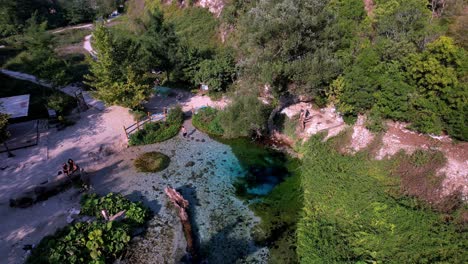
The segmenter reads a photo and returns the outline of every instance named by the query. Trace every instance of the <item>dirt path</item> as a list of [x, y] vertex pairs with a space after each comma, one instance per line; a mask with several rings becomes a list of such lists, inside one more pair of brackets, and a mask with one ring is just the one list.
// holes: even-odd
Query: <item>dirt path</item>
[[93, 26], [92, 22], [87, 24], [79, 25], [68, 27], [63, 28], [53, 31], [52, 30], [52, 34], [57, 34], [68, 30], [79, 29], [91, 29]]
[[363, 0], [366, 12], [369, 17], [372, 17], [373, 15], [373, 11], [375, 7], [374, 1], [372, 0]]

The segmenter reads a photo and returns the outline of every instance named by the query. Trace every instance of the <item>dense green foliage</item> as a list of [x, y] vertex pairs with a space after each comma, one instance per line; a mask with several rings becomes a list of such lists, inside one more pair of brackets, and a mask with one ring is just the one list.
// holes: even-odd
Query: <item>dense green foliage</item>
[[251, 94], [239, 94], [234, 98], [233, 102], [224, 109], [220, 114], [219, 120], [224, 133], [224, 137], [228, 138], [245, 137], [251, 136], [256, 137], [263, 135], [266, 130], [269, 111], [268, 107], [263, 104], [258, 98]]
[[116, 214], [121, 211], [126, 210], [124, 222], [132, 226], [139, 225], [143, 224], [145, 220], [149, 213], [147, 209], [139, 202], [138, 203], [132, 202], [127, 199], [120, 194], [109, 193], [105, 196], [101, 197], [95, 194], [89, 194], [82, 197], [81, 204], [81, 214], [85, 215], [94, 216], [103, 221], [103, 215], [101, 214], [101, 210], [106, 209], [109, 216]]
[[166, 121], [150, 122], [146, 123], [142, 129], [130, 135], [129, 142], [130, 145], [141, 145], [152, 144], [164, 141], [176, 136], [182, 126], [184, 113], [180, 107], [176, 107], [169, 110]]
[[97, 53], [96, 60], [89, 59], [90, 67], [90, 74], [85, 76], [88, 85], [95, 89], [95, 95], [108, 104], [116, 104], [132, 108], [138, 107], [143, 100], [151, 93], [151, 88], [145, 78], [142, 78], [144, 71], [140, 63], [139, 50], [139, 46], [133, 39], [125, 37], [118, 37], [100, 23], [93, 32], [93, 47]]
[[[36, 264], [43, 263], [106, 263], [111, 262], [120, 256], [130, 240], [130, 236], [134, 227], [141, 226], [149, 215], [149, 211], [139, 203], [135, 203], [128, 200], [119, 194], [113, 194], [111, 193], [104, 197], [99, 197], [94, 194], [83, 196], [81, 214], [86, 215], [95, 216], [99, 219], [91, 222], [79, 222], [68, 226], [56, 232], [54, 235], [45, 237], [33, 250], [26, 263]], [[125, 218], [121, 221], [104, 221], [101, 212], [105, 208], [110, 216], [124, 210], [126, 211]]]
[[297, 242], [299, 260], [304, 263], [327, 263], [338, 262], [355, 263], [359, 262], [422, 263], [444, 262], [449, 263], [465, 263], [468, 259], [465, 250], [467, 246], [466, 231], [459, 230], [454, 223], [444, 221], [440, 214], [422, 206], [416, 200], [401, 195], [399, 191], [399, 182], [397, 177], [388, 177], [388, 164], [382, 161], [368, 161], [364, 155], [344, 156], [338, 153], [326, 144], [322, 144], [320, 136], [309, 140], [303, 147], [304, 155], [302, 170], [302, 186], [304, 193], [304, 208], [298, 225]]
[[341, 67], [339, 51], [348, 48], [351, 44], [350, 38], [356, 37], [349, 33], [364, 16], [363, 5], [362, 1], [329, 1], [281, 0], [279, 1], [261, 1], [240, 20], [240, 41], [241, 51], [247, 60], [244, 64], [249, 74], [258, 75], [258, 81], [271, 84], [278, 94], [286, 93], [318, 95], [339, 74]]
[[465, 50], [454, 45], [453, 40], [447, 37], [442, 37], [431, 43], [429, 43], [423, 53], [414, 54], [408, 58], [408, 76], [410, 83], [416, 87], [417, 92], [412, 102], [412, 107], [414, 110], [414, 115], [411, 119], [413, 122], [413, 127], [423, 132], [439, 134], [442, 130], [446, 130], [449, 134], [455, 137], [466, 140], [468, 139], [468, 124], [466, 123], [468, 119], [468, 83], [462, 79], [466, 78], [468, 66], [467, 55]]
[[225, 138], [252, 137], [258, 137], [263, 135], [266, 130], [269, 109], [256, 98], [248, 94], [243, 96], [239, 96], [228, 106], [222, 110], [218, 110], [208, 107], [200, 109], [193, 117], [192, 122], [197, 129], [212, 135], [221, 136]]
[[4, 66], [5, 67], [12, 70], [24, 72], [32, 74], [42, 79], [48, 80], [56, 85], [65, 84], [67, 81], [66, 63], [55, 55], [53, 49], [53, 40], [51, 35], [45, 31], [47, 26], [46, 22], [38, 23], [35, 13], [26, 23], [25, 34], [18, 38], [15, 43], [16, 47], [21, 47], [25, 49], [15, 57], [7, 61]]
[[199, 130], [211, 135], [221, 136], [225, 133], [222, 127], [221, 128], [219, 110], [210, 107], [206, 107], [198, 110], [192, 118], [192, 124]]
[[[440, 19], [434, 18], [426, 0], [386, 0], [376, 1], [372, 14], [366, 14], [362, 0], [340, 0], [314, 1], [286, 0], [262, 1], [254, 3], [237, 0], [230, 3], [225, 11], [225, 22], [236, 25], [234, 45], [238, 50], [241, 60], [242, 78], [251, 78], [258, 84], [270, 84], [276, 97], [285, 94], [312, 96], [319, 101], [326, 97], [346, 118], [370, 112], [372, 116], [369, 127], [376, 131], [384, 129], [382, 123], [385, 118], [412, 122], [412, 128], [422, 132], [438, 134], [444, 131], [452, 136], [463, 140], [467, 139], [467, 97], [468, 91], [466, 79], [467, 65], [466, 51], [460, 47], [450, 38], [441, 36], [444, 32], [445, 10]], [[454, 13], [455, 8], [461, 9], [458, 0], [447, 2], [448, 7], [436, 6]]]
[[[177, 38], [173, 40], [172, 47], [177, 47], [177, 53], [171, 57], [173, 69], [171, 69], [171, 81], [197, 86], [201, 83], [208, 84], [211, 90], [215, 91], [224, 90], [232, 83], [235, 77], [235, 60], [232, 52], [220, 44], [218, 33], [219, 21], [207, 10], [203, 8], [193, 6], [189, 6], [182, 8], [175, 2], [168, 5], [163, 5], [158, 1], [147, 1], [148, 7], [153, 12], [157, 13], [160, 9], [164, 15], [165, 22], [172, 26]], [[162, 70], [168, 70], [163, 67]]]
[[152, 173], [161, 171], [168, 167], [168, 166], [170, 162], [170, 158], [167, 156], [159, 152], [148, 152], [140, 155], [135, 159], [134, 164], [135, 167], [138, 171], [143, 172], [152, 172]]
[[36, 13], [40, 22], [46, 22], [51, 28], [84, 22], [90, 22], [96, 17], [106, 16], [118, 9], [119, 5], [123, 4], [124, 0], [57, 0], [53, 1], [33, 0], [17, 0], [13, 1], [7, 0], [0, 0], [0, 36], [3, 37], [21, 33], [27, 24], [27, 20], [31, 17], [31, 14]]
[[160, 1], [148, 1], [150, 10], [155, 10], [159, 9], [162, 10], [168, 23], [172, 24], [183, 46], [197, 50], [202, 53], [212, 52], [219, 46], [219, 42], [217, 34], [217, 31], [219, 23], [211, 13], [206, 9], [193, 6], [189, 6], [185, 8], [180, 8], [178, 4], [174, 2], [169, 5], [162, 5]]
[[210, 92], [213, 91], [218, 92], [225, 91], [230, 84], [234, 81], [235, 77], [235, 63], [234, 58], [232, 54], [227, 52], [222, 53], [218, 54], [212, 59], [208, 59], [201, 61], [198, 65], [199, 69], [194, 76], [194, 82], [208, 85]]

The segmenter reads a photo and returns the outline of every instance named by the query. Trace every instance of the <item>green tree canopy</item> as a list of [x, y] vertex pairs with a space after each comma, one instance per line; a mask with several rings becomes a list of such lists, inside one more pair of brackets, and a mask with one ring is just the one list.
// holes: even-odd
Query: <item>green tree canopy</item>
[[174, 27], [172, 25], [165, 22], [163, 14], [160, 10], [156, 9], [155, 11], [148, 13], [148, 20], [145, 24], [145, 30], [139, 39], [141, 44], [142, 55], [143, 63], [148, 66], [149, 69], [157, 69], [169, 72], [173, 70], [176, 62], [176, 55], [179, 42], [178, 38], [175, 33]]
[[443, 129], [448, 131], [451, 135], [464, 140], [468, 139], [468, 128], [466, 122], [468, 115], [468, 86], [466, 80], [466, 75], [468, 67], [466, 52], [463, 48], [456, 46], [451, 38], [447, 37], [442, 37], [429, 44], [424, 52], [413, 54], [407, 58], [407, 75], [409, 83], [416, 87], [417, 93], [411, 104], [414, 109], [413, 126], [423, 132], [439, 134]]
[[234, 81], [236, 73], [235, 65], [235, 61], [232, 53], [226, 51], [216, 55], [213, 59], [208, 59], [201, 62], [198, 64], [199, 70], [195, 73], [194, 79], [196, 83], [203, 83], [209, 86], [210, 90], [219, 91], [225, 91], [228, 86]]
[[148, 96], [151, 90], [144, 75], [145, 70], [141, 63], [140, 45], [130, 38], [122, 37], [118, 38], [112, 34], [110, 30], [99, 23], [93, 33], [93, 47], [97, 54], [95, 59], [89, 59], [90, 65], [90, 74], [85, 76], [86, 83], [95, 89], [96, 96], [108, 104], [116, 104], [132, 108], [138, 107], [143, 100]]

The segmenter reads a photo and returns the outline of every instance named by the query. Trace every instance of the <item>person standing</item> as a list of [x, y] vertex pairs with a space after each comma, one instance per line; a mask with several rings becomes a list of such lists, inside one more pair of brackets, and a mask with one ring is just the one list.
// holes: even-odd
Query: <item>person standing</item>
[[181, 127], [182, 135], [185, 139], [187, 136], [187, 131], [185, 127], [183, 126]]
[[305, 128], [305, 124], [304, 120], [305, 118], [305, 114], [303, 109], [300, 110], [299, 120], [301, 127], [302, 130], [306, 129]]

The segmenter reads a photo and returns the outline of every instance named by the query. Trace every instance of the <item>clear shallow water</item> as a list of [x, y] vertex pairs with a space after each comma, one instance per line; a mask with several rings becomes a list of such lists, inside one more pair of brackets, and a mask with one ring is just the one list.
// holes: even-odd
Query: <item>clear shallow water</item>
[[[217, 141], [198, 131], [193, 131], [187, 126], [191, 139], [184, 139], [179, 136], [162, 143], [126, 149], [127, 158], [111, 165], [92, 181], [100, 193], [119, 192], [127, 195], [134, 200], [141, 200], [154, 211], [155, 215], [148, 223], [148, 229], [143, 237], [137, 240], [132, 246], [131, 259], [126, 263], [187, 263], [184, 258], [185, 252], [185, 242], [177, 214], [164, 193], [164, 187], [170, 186], [178, 190], [189, 201], [192, 227], [201, 260], [206, 260], [210, 263], [268, 263], [269, 251], [267, 247], [255, 244], [252, 235], [252, 230], [260, 221], [249, 208], [248, 204], [256, 201], [267, 194], [289, 174], [285, 165], [290, 160], [284, 155], [244, 139], [224, 141]], [[132, 161], [138, 154], [151, 151], [158, 151], [172, 158], [168, 168], [158, 173], [139, 173], [134, 170]], [[248, 202], [238, 197], [251, 199]]]
[[238, 178], [235, 183], [237, 195], [244, 198], [252, 199], [267, 195], [279, 184], [287, 177], [291, 175], [289, 168], [293, 160], [283, 153], [274, 150], [266, 146], [253, 142], [248, 139], [234, 139], [232, 140], [218, 139], [218, 141], [231, 147], [232, 151], [239, 161], [243, 172]]

